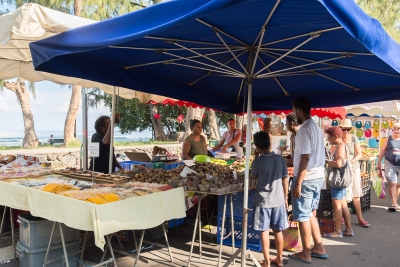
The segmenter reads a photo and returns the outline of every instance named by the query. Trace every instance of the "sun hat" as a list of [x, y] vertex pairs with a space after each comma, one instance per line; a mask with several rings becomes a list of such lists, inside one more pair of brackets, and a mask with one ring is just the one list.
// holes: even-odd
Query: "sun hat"
[[353, 129], [355, 127], [352, 124], [351, 120], [349, 119], [346, 119], [342, 120], [339, 126], [341, 128], [349, 128]]

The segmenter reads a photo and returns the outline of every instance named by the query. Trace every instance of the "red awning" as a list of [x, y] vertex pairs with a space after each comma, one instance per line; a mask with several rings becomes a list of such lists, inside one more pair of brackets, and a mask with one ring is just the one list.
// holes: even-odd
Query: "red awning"
[[[311, 114], [312, 116], [316, 116], [322, 118], [327, 117], [331, 119], [337, 119], [335, 118], [344, 119], [346, 116], [346, 109], [343, 107], [334, 107], [332, 108], [315, 108], [311, 109]], [[282, 113], [286, 115], [292, 112], [292, 110], [277, 110], [273, 111], [253, 111], [253, 114], [257, 114], [258, 115], [263, 114], [268, 115], [273, 114], [278, 115], [282, 114]]]

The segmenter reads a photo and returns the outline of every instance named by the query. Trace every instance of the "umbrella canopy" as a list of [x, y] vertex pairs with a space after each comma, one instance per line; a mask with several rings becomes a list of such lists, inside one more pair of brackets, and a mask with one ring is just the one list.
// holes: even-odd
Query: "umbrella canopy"
[[[89, 80], [35, 71], [33, 67], [31, 54], [28, 43], [50, 37], [75, 28], [95, 23], [96, 21], [83, 18], [50, 9], [33, 3], [25, 4], [14, 11], [0, 16], [0, 79], [10, 79], [20, 77], [32, 82], [47, 80], [60, 84], [69, 84], [78, 85], [89, 88], [98, 87], [110, 94], [112, 93], [112, 86]], [[119, 91], [120, 96], [126, 98], [138, 98], [141, 102], [145, 103], [151, 100], [162, 101], [166, 98], [154, 95], [121, 88]]]
[[382, 102], [368, 103], [360, 105], [348, 106], [346, 108], [347, 115], [348, 117], [359, 116], [363, 116], [368, 118], [368, 116], [373, 117], [373, 116], [382, 117], [387, 117], [394, 116], [398, 118], [400, 117], [400, 103], [397, 101], [384, 101]]
[[102, 83], [135, 89], [197, 103], [204, 106], [232, 113], [242, 112], [245, 100], [246, 78], [254, 84], [253, 111], [269, 110], [291, 109], [290, 101], [298, 96], [307, 95], [314, 107], [325, 107], [399, 98], [400, 46], [389, 37], [378, 22], [364, 13], [354, 1], [342, 0], [284, 0], [280, 1], [264, 0], [171, 0], [130, 14], [69, 31], [63, 34], [30, 44], [34, 63], [37, 70], [98, 81]]

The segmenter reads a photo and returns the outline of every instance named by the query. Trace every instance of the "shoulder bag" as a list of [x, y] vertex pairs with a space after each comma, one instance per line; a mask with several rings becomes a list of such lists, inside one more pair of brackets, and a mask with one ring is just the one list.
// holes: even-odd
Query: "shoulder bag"
[[331, 167], [330, 170], [328, 178], [328, 184], [329, 184], [331, 188], [346, 188], [350, 186], [352, 181], [352, 173], [350, 163], [348, 157], [347, 147], [345, 144], [346, 154], [347, 156], [345, 165], [340, 168], [335, 168]]

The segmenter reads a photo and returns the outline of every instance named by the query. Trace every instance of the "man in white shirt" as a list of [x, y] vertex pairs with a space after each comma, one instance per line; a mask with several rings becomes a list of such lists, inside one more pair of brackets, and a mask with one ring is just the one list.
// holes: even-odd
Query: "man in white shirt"
[[233, 151], [237, 153], [237, 158], [242, 158], [244, 155], [242, 147], [241, 148], [239, 144], [241, 140], [241, 132], [243, 132], [239, 129], [236, 129], [236, 121], [233, 119], [229, 119], [227, 124], [228, 128], [228, 131], [227, 131], [223, 134], [220, 143], [215, 147], [211, 149], [214, 151], [221, 149], [220, 153], [221, 152], [224, 153], [228, 152], [225, 150], [230, 147], [233, 147], [234, 149]]
[[[320, 191], [324, 180], [325, 151], [322, 131], [311, 117], [310, 113], [311, 109], [311, 105], [307, 97], [296, 98], [292, 103], [293, 109], [297, 122], [301, 126], [296, 135], [295, 142], [296, 143], [293, 162], [294, 168], [294, 177], [291, 188], [292, 194], [292, 208], [294, 220], [299, 222], [300, 226], [300, 233], [303, 247], [303, 251], [298, 253], [289, 255], [292, 259], [307, 263], [312, 263], [311, 257], [326, 259], [329, 257], [326, 252], [323, 246], [318, 223], [312, 211], [318, 209]], [[315, 245], [311, 251], [311, 235]]]

